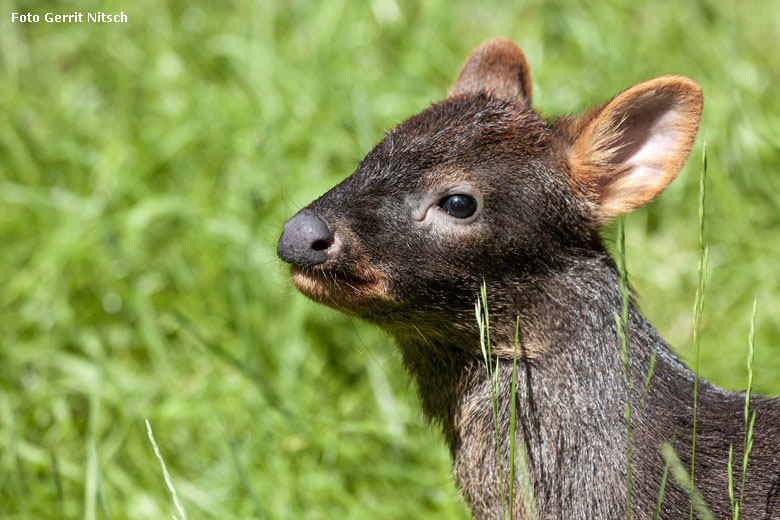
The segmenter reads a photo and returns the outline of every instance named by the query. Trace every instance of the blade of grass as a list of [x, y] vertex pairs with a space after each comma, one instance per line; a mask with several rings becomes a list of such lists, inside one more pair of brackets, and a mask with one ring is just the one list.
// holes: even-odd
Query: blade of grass
[[621, 302], [622, 306], [620, 318], [616, 313], [615, 317], [617, 329], [621, 345], [621, 359], [625, 372], [627, 401], [626, 399], [625, 417], [627, 436], [627, 446], [626, 450], [627, 460], [626, 495], [627, 507], [626, 514], [627, 520], [631, 519], [632, 459], [631, 403], [630, 351], [628, 316], [629, 293], [625, 260], [625, 242], [624, 219], [620, 218], [617, 225], [617, 263], [620, 279]]
[[640, 403], [644, 404], [647, 394], [652, 377], [653, 377], [657, 354], [657, 349], [654, 349], [651, 357], [649, 369], [644, 383], [642, 395], [640, 399]]
[[[497, 404], [497, 380], [494, 376], [494, 370], [492, 362], [492, 356], [490, 344], [489, 319], [489, 313], [487, 303], [486, 284], [483, 279], [480, 297], [478, 297], [476, 307], [477, 317], [480, 333], [480, 346], [482, 351], [489, 383], [494, 425], [496, 445], [496, 449], [499, 477], [499, 488], [501, 500], [501, 519], [505, 518], [505, 511], [504, 483], [500, 447], [500, 437]], [[498, 358], [496, 361], [496, 368], [498, 365]]]
[[[747, 361], [748, 375], [748, 384], [745, 397], [745, 407], [744, 411], [745, 429], [745, 436], [743, 450], [742, 478], [741, 483], [739, 501], [738, 507], [740, 511], [743, 509], [743, 501], [747, 467], [749, 454], [752, 449], [753, 437], [753, 427], [755, 422], [756, 414], [754, 410], [752, 418], [748, 424], [751, 391], [752, 393], [754, 348], [755, 336], [755, 327], [757, 311], [757, 298], [754, 297], [748, 345], [748, 357]], [[738, 515], [736, 515], [734, 520], [738, 520]]]
[[[516, 424], [517, 353], [519, 342], [519, 316], [516, 320], [515, 340], [513, 360], [513, 369], [510, 417], [510, 481], [509, 504], [509, 519], [513, 520], [514, 490], [515, 446]], [[536, 510], [531, 480], [528, 470], [525, 446], [521, 443], [519, 447], [519, 466], [525, 518], [532, 520], [536, 520], [538, 517]]]
[[735, 504], [734, 495], [734, 490], [733, 483], [734, 485], [733, 472], [733, 446], [731, 443], [729, 446], [728, 471], [728, 491], [731, 508], [733, 516], [733, 520], [738, 520], [739, 517], [738, 504]]
[[741, 511], [743, 508], [743, 494], [746, 478], [746, 474], [749, 454], [752, 450], [753, 440], [753, 433], [756, 416], [756, 412], [754, 411], [748, 427], [747, 428], [746, 439], [743, 457], [742, 475], [742, 479], [740, 492], [739, 507]]
[[[698, 388], [701, 320], [703, 312], [704, 294], [706, 283], [706, 274], [708, 262], [708, 249], [705, 244], [704, 233], [706, 190], [707, 160], [706, 142], [705, 141], [702, 154], [703, 167], [700, 179], [700, 192], [698, 208], [699, 216], [699, 250], [700, 254], [698, 266], [698, 282], [694, 310], [694, 322], [693, 333], [695, 365], [694, 372], [694, 395], [693, 418], [693, 433], [692, 437], [690, 482], [692, 487], [695, 479], [695, 452], [698, 404]], [[691, 500], [689, 519], [693, 520], [694, 504]]]
[[[29, 508], [27, 498], [29, 493], [25, 474], [24, 464], [22, 459], [19, 454], [19, 442], [17, 426], [14, 414], [9, 401], [5, 394], [0, 394], [0, 413], [3, 422], [9, 430], [8, 453], [13, 454], [13, 471], [11, 476], [6, 477], [5, 472], [0, 472], [0, 490], [4, 491], [9, 490], [8, 495], [12, 494], [14, 498], [19, 504], [20, 511], [25, 517]], [[11, 485], [6, 484], [7, 479], [11, 481]]]
[[152, 445], [155, 455], [159, 462], [162, 470], [165, 482], [172, 496], [175, 508], [179, 514], [179, 520], [187, 520], [187, 515], [181, 503], [177, 492], [174, 486], [166, 465], [159, 448], [155, 440], [149, 420], [145, 419], [148, 439]]
[[663, 499], [668, 473], [670, 466], [670, 461], [667, 459], [665, 463], [664, 470], [662, 476], [658, 497], [657, 499], [655, 511], [653, 516], [653, 520], [658, 520], [660, 514], [660, 510]]
[[107, 520], [109, 517], [103, 482], [102, 473], [100, 469], [100, 460], [94, 436], [92, 436], [92, 449], [96, 466], [96, 473], [97, 495], [99, 505], [102, 516], [102, 518]]
[[509, 477], [509, 495], [508, 499], [509, 503], [509, 519], [513, 520], [514, 507], [514, 478], [515, 456], [516, 411], [517, 351], [519, 340], [519, 315], [516, 319], [516, 325], [514, 346], [513, 355], [513, 365], [511, 394], [510, 415], [510, 454]]
[[536, 508], [532, 483], [527, 464], [527, 458], [524, 444], [520, 443], [518, 447], [519, 463], [520, 474], [522, 487], [525, 518], [532, 520], [538, 520], [539, 517]]
[[714, 517], [707, 507], [698, 489], [690, 479], [689, 476], [676, 453], [673, 447], [670, 443], [665, 443], [660, 448], [661, 452], [670, 468], [672, 475], [682, 489], [687, 490], [690, 496], [690, 500], [697, 515], [700, 520], [713, 520]]

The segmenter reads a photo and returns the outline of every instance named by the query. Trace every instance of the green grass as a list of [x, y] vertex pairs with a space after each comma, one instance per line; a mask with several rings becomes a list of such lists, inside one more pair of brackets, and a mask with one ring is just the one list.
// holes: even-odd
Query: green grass
[[[144, 426], [148, 418], [185, 512], [192, 518], [467, 518], [451, 479], [448, 454], [439, 436], [423, 423], [414, 391], [388, 338], [373, 328], [309, 302], [294, 291], [274, 253], [283, 220], [348, 174], [386, 129], [443, 96], [462, 59], [481, 41], [496, 34], [511, 37], [523, 47], [532, 68], [535, 106], [547, 115], [580, 110], [648, 77], [669, 73], [689, 75], [704, 87], [705, 105], [701, 134], [708, 142], [707, 220], [710, 257], [706, 308], [701, 325], [700, 375], [729, 388], [745, 388], [744, 337], [754, 295], [761, 310], [755, 329], [754, 389], [780, 393], [780, 116], [780, 100], [773, 89], [779, 79], [778, 2], [521, 2], [499, 4], [373, 0], [369, 2], [96, 2], [26, 2], [24, 8], [0, 0], [0, 15], [0, 515], [4, 518], [169, 518], [176, 511]], [[689, 307], [696, 292], [696, 223], [700, 137], [689, 165], [656, 202], [626, 218], [626, 260], [644, 312], [688, 362], [694, 360]], [[10, 24], [14, 12], [126, 11], [129, 24]]]
[[[664, 481], [668, 470], [670, 470], [679, 487], [688, 491], [693, 509], [696, 513], [696, 517], [705, 520], [714, 520], [712, 514], [709, 510], [700, 492], [691, 479], [690, 473], [680, 460], [671, 443], [662, 443], [660, 450], [665, 459]], [[662, 496], [659, 494], [659, 504]]]
[[693, 367], [694, 375], [693, 410], [692, 444], [691, 449], [691, 470], [689, 495], [691, 499], [689, 511], [689, 519], [693, 520], [694, 510], [694, 495], [696, 440], [698, 404], [698, 386], [700, 374], [701, 342], [701, 331], [704, 305], [704, 299], [709, 261], [709, 250], [705, 240], [706, 190], [707, 165], [706, 141], [702, 153], [702, 168], [700, 178], [699, 203], [698, 207], [699, 251], [699, 257], [697, 273], [698, 279], [696, 294], [693, 312], [693, 333], [694, 355]]
[[[495, 438], [497, 469], [500, 483], [501, 511], [501, 520], [514, 519], [515, 469], [517, 467], [525, 511], [524, 518], [533, 519], [537, 518], [531, 480], [526, 462], [525, 444], [516, 445], [516, 413], [517, 367], [520, 318], [516, 317], [512, 367], [511, 392], [509, 396], [500, 396], [499, 391], [498, 368], [500, 358], [493, 356], [490, 339], [490, 324], [486, 282], [483, 280], [480, 293], [475, 302], [475, 312], [479, 333], [479, 341], [487, 377], [490, 382], [490, 392]], [[509, 446], [508, 482], [504, 481], [503, 474], [500, 441], [501, 430], [498, 418], [499, 400], [510, 398], [510, 422], [508, 434]], [[515, 464], [515, 456], [519, 453], [519, 465]]]
[[[511, 520], [512, 515], [511, 508], [506, 501], [512, 502], [513, 498], [512, 494], [505, 496], [506, 487], [503, 475], [500, 441], [501, 432], [498, 417], [498, 391], [499, 383], [497, 374], [499, 358], [495, 357], [495, 368], [493, 364], [494, 359], [491, 349], [489, 312], [487, 298], [487, 290], [485, 281], [483, 280], [480, 295], [476, 298], [475, 313], [479, 329], [479, 340], [487, 377], [490, 384], [490, 392], [495, 439], [496, 457], [499, 482], [499, 487], [501, 506], [501, 520], [506, 518], [507, 508], [510, 512], [509, 516]], [[510, 434], [510, 439], [514, 438], [514, 430]], [[515, 373], [513, 371], [513, 383]], [[510, 488], [512, 482], [510, 478]]]
[[744, 492], [749, 456], [752, 449], [754, 428], [756, 416], [756, 412], [754, 409], [752, 417], [750, 413], [750, 400], [752, 389], [755, 330], [757, 310], [757, 301], [754, 299], [748, 342], [748, 354], [747, 358], [748, 382], [745, 394], [744, 419], [744, 427], [745, 431], [743, 445], [743, 455], [741, 479], [739, 495], [735, 500], [733, 474], [733, 445], [729, 446], [729, 463], [728, 467], [729, 487], [729, 496], [733, 514], [733, 520], [739, 520], [741, 511], [743, 507]]
[[[621, 294], [621, 313], [615, 311], [614, 315], [616, 328], [621, 345], [620, 356], [625, 374], [626, 402], [624, 412], [624, 417], [626, 428], [626, 519], [631, 520], [632, 462], [633, 439], [632, 428], [631, 396], [632, 384], [630, 374], [630, 340], [629, 313], [629, 295], [628, 275], [626, 263], [625, 240], [625, 226], [623, 217], [619, 217], [616, 223], [617, 233], [615, 259], [619, 277], [619, 283]], [[652, 363], [648, 374], [646, 386], [649, 386], [649, 381], [652, 376]]]
[[[160, 464], [164, 479], [173, 500], [175, 508], [178, 513], [178, 517], [172, 514], [174, 520], [187, 520], [187, 516], [179, 498], [178, 494], [172, 481], [163, 457], [161, 453], [154, 437], [152, 428], [148, 420], [145, 420], [145, 424], [147, 429], [147, 434], [150, 442], [154, 450], [155, 455]], [[107, 515], [104, 508], [104, 516], [108, 516]]]

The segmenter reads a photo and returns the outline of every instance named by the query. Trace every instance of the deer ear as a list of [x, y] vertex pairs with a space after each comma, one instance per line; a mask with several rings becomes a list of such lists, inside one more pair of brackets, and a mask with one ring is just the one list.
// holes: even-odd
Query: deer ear
[[676, 76], [664, 76], [638, 84], [617, 95], [613, 99], [583, 115], [578, 124], [579, 129], [568, 151], [568, 158], [574, 180], [595, 204], [598, 219], [603, 221], [648, 203], [672, 181], [686, 161], [697, 133], [702, 109], [702, 92], [698, 84], [688, 78]]
[[466, 60], [448, 93], [449, 97], [473, 94], [483, 92], [504, 99], [510, 99], [528, 106], [531, 104], [531, 79], [528, 65], [520, 48], [513, 42], [505, 38], [494, 38], [486, 41], [476, 48]]

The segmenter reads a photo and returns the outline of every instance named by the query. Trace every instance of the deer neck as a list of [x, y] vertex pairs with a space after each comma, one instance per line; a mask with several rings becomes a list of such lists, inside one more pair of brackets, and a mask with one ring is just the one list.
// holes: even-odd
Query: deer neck
[[[546, 504], [545, 515], [578, 510], [610, 519], [625, 510], [626, 458], [626, 428], [624, 413], [628, 395], [614, 315], [622, 306], [617, 275], [606, 260], [593, 261], [585, 273], [575, 270], [558, 273], [558, 278], [530, 283], [531, 290], [517, 292], [509, 312], [491, 314], [491, 327], [514, 330], [513, 310], [520, 320], [516, 377], [516, 444], [524, 451], [527, 471], [537, 504]], [[405, 365], [416, 379], [424, 414], [442, 427], [453, 457], [455, 477], [476, 518], [501, 518], [501, 478], [503, 473], [505, 504], [508, 508], [511, 400], [513, 372], [513, 344], [506, 344], [509, 333], [494, 334], [501, 341], [493, 346], [493, 379], [488, 376], [477, 338], [471, 338], [471, 344], [442, 344], [430, 341], [400, 342]], [[668, 351], [651, 327], [631, 305], [630, 318], [630, 373], [633, 380], [632, 403], [639, 406], [642, 385], [653, 349], [661, 347], [664, 360]], [[522, 515], [527, 505], [521, 492], [520, 471], [515, 472], [514, 510]], [[589, 482], [593, 490], [598, 496], [588, 494]], [[495, 448], [499, 438], [500, 458]]]

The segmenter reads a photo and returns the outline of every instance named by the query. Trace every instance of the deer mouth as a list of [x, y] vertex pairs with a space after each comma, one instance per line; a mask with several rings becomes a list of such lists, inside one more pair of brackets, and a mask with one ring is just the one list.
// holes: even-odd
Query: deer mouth
[[388, 301], [386, 280], [376, 268], [366, 266], [359, 274], [352, 271], [338, 270], [321, 266], [307, 267], [293, 265], [291, 269], [291, 278], [296, 287], [306, 296], [318, 303], [330, 306], [348, 312], [381, 301]]

